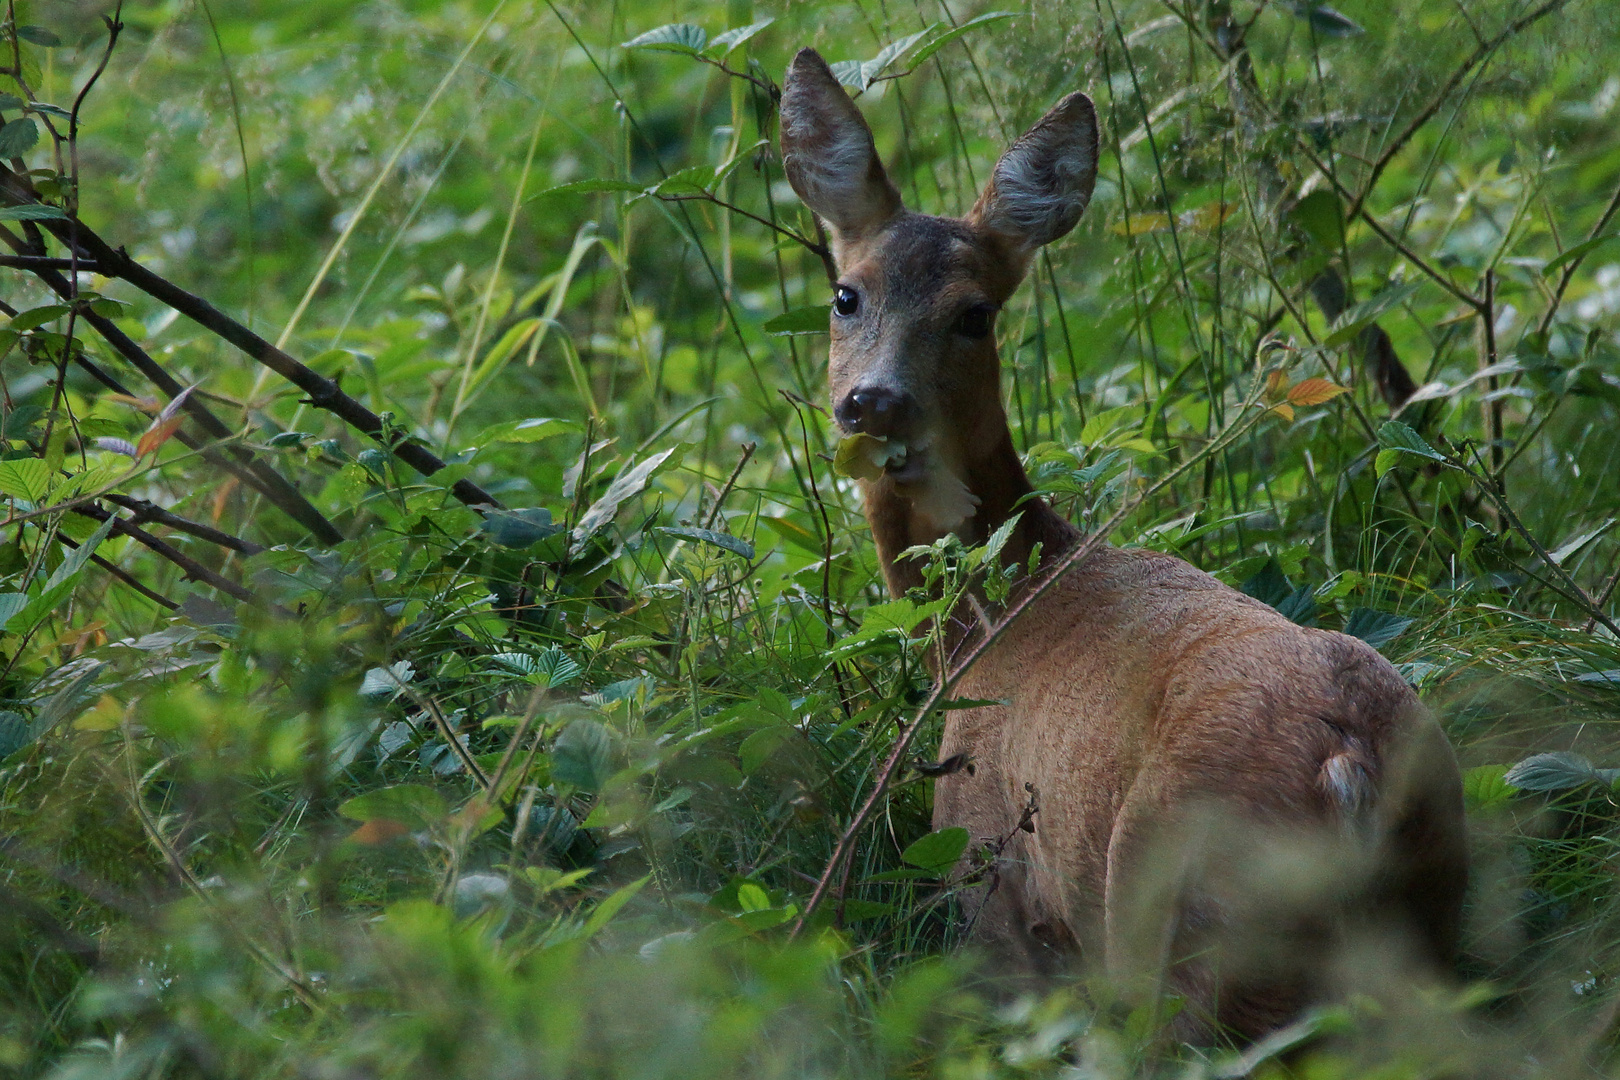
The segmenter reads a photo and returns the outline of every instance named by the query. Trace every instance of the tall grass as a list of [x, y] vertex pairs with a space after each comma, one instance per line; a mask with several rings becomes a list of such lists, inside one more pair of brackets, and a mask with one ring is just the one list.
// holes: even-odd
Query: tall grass
[[[1287, 1066], [1313, 1075], [1560, 1074], [1609, 1068], [1617, 1003], [1613, 873], [1620, 660], [1613, 582], [1620, 560], [1620, 384], [1616, 15], [1607, 4], [1061, 3], [1001, 12], [952, 5], [336, 4], [295, 5], [138, 8], [83, 114], [80, 217], [148, 266], [246, 320], [448, 464], [425, 477], [226, 343], [124, 282], [86, 276], [82, 287], [125, 302], [116, 323], [301, 490], [347, 539], [324, 546], [248, 486], [175, 442], [113, 471], [96, 438], [140, 439], [153, 411], [64, 365], [63, 335], [148, 395], [108, 342], [62, 312], [19, 321], [5, 357], [5, 589], [36, 597], [73, 548], [98, 539], [65, 475], [252, 542], [232, 548], [147, 518], [147, 527], [254, 599], [240, 604], [123, 533], [106, 537], [59, 602], [5, 627], [0, 815], [0, 1067], [20, 1076], [1236, 1076], [1285, 1068], [1267, 1054], [1169, 1044], [1164, 1009], [1130, 1011], [1095, 977], [1019, 997], [986, 990], [961, 947], [952, 891], [908, 849], [930, 830], [931, 780], [908, 770], [807, 935], [787, 933], [928, 679], [919, 643], [864, 616], [883, 597], [854, 488], [833, 470], [822, 393], [826, 272], [776, 157], [773, 85], [799, 45], [848, 62], [881, 152], [913, 210], [962, 213], [1008, 140], [1075, 86], [1096, 99], [1107, 145], [1096, 197], [1076, 235], [1041, 260], [999, 324], [1012, 434], [1040, 487], [1074, 520], [1094, 525], [1209, 444], [1271, 365], [1267, 420], [1136, 507], [1112, 539], [1171, 550], [1305, 621], [1375, 640], [1444, 720], [1466, 768], [1477, 877], [1459, 986], [1422, 991], [1377, 969], [1304, 1028], [1321, 1036]], [[17, 50], [37, 100], [69, 105], [101, 50], [92, 7], [35, 4]], [[1395, 404], [1376, 368], [1379, 330], [1419, 393]], [[4, 269], [4, 301], [25, 313], [51, 300], [29, 272]], [[465, 478], [505, 504], [479, 513], [452, 496]], [[770, 18], [734, 49], [705, 43]]]

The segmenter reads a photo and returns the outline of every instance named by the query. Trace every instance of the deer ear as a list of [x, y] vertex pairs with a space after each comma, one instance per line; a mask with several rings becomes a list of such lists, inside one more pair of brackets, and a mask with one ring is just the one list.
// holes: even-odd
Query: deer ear
[[1095, 111], [1090, 98], [1077, 91], [1064, 98], [1027, 132], [1018, 138], [999, 160], [989, 182], [967, 219], [1015, 241], [1027, 254], [1066, 235], [1078, 222], [1090, 200], [1096, 180], [1099, 140]]
[[796, 54], [787, 71], [780, 103], [782, 159], [787, 178], [803, 202], [832, 228], [835, 241], [849, 241], [876, 228], [901, 211], [900, 196], [887, 176], [875, 150], [872, 133], [855, 105], [820, 55], [807, 47]]

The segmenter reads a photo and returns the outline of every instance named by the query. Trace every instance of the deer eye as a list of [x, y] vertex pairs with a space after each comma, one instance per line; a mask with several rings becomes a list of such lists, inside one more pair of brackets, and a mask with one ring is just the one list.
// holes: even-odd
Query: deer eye
[[834, 303], [834, 309], [838, 316], [851, 317], [858, 311], [860, 302], [859, 294], [851, 287], [840, 285], [835, 288]]
[[997, 308], [988, 304], [977, 304], [965, 311], [959, 318], [954, 329], [958, 334], [971, 339], [982, 339], [990, 333]]

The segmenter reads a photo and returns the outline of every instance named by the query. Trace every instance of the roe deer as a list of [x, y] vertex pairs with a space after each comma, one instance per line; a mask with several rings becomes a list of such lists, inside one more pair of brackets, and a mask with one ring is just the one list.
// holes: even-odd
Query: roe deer
[[[1080, 960], [1181, 995], [1180, 1035], [1207, 1040], [1220, 1028], [1251, 1039], [1286, 1021], [1326, 985], [1332, 952], [1353, 931], [1392, 932], [1427, 965], [1453, 961], [1468, 867], [1459, 771], [1445, 736], [1389, 662], [1359, 639], [1300, 626], [1171, 555], [1102, 545], [1054, 586], [961, 679], [956, 694], [1000, 703], [947, 713], [940, 756], [968, 762], [936, 782], [934, 827], [966, 826], [973, 842], [958, 872], [979, 868], [979, 883], [963, 897], [973, 936], [1013, 971], [1049, 972]], [[970, 213], [957, 219], [908, 212], [878, 158], [868, 126], [821, 56], [806, 48], [790, 63], [781, 100], [782, 163], [794, 190], [827, 227], [836, 272], [828, 375], [835, 420], [842, 431], [886, 438], [892, 453], [879, 479], [860, 482], [886, 585], [898, 597], [924, 580], [904, 551], [952, 532], [974, 545], [1018, 514], [1004, 560], [1024, 566], [1034, 552], [1049, 567], [1081, 533], [1036, 496], [1014, 449], [1000, 395], [994, 316], [1018, 286], [1035, 251], [1072, 230], [1093, 193], [1099, 147], [1094, 107], [1084, 93], [1069, 94], [1005, 152]], [[981, 594], [950, 616], [948, 648], [973, 643], [992, 607]]]

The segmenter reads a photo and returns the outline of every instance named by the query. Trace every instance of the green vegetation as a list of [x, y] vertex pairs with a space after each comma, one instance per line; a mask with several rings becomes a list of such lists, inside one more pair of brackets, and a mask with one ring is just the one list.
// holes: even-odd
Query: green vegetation
[[[1359, 634], [1389, 654], [1444, 720], [1466, 766], [1478, 878], [1458, 992], [1385, 987], [1308, 1020], [1333, 1036], [1292, 1063], [1312, 1076], [1560, 1075], [1612, 1069], [1619, 998], [1620, 604], [1620, 8], [1604, 0], [1093, 1], [1011, 6], [461, 2], [133, 3], [38, 1], [5, 8], [0, 126], [0, 404], [0, 1072], [57, 1077], [921, 1076], [1229, 1077], [1282, 1069], [1266, 1053], [1193, 1052], [1159, 1036], [1165, 1013], [1122, 1008], [1100, 982], [1010, 1001], [974, 986], [939, 875], [963, 837], [929, 833], [930, 778], [909, 765], [887, 791], [826, 905], [804, 908], [838, 841], [930, 687], [915, 606], [886, 606], [852, 482], [836, 473], [821, 389], [828, 290], [815, 232], [775, 160], [773, 91], [792, 50], [810, 43], [843, 67], [909, 205], [928, 212], [964, 212], [1005, 143], [1068, 89], [1088, 89], [1104, 123], [1103, 179], [1078, 232], [1046, 255], [998, 323], [1014, 436], [1040, 486], [1077, 522], [1120, 518], [1113, 541], [1171, 549], [1305, 622]], [[915, 747], [929, 761], [941, 714], [931, 712]]]

